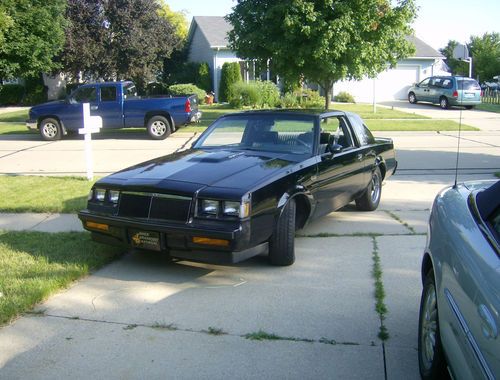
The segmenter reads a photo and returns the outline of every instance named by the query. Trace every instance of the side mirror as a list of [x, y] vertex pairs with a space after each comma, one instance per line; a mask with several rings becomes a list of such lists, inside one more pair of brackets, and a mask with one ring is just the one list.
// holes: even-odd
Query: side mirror
[[331, 144], [333, 145], [329, 145], [329, 149], [332, 154], [336, 154], [341, 152], [343, 148], [343, 146], [339, 144]]

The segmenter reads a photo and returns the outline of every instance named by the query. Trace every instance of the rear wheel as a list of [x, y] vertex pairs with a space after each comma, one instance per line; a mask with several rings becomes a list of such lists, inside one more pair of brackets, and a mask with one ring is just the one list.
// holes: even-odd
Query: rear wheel
[[422, 379], [440, 379], [447, 378], [446, 364], [442, 348], [440, 336], [438, 310], [435, 282], [433, 271], [431, 269], [426, 276], [422, 293], [419, 318], [418, 339], [418, 356], [420, 372]]
[[156, 140], [160, 140], [164, 139], [170, 135], [171, 131], [170, 123], [165, 117], [161, 116], [154, 116], [149, 119], [147, 125], [147, 129], [148, 133], [152, 138]]
[[59, 123], [56, 119], [50, 118], [46, 118], [40, 122], [39, 128], [40, 134], [43, 140], [50, 141], [61, 140], [62, 131]]
[[474, 109], [473, 108], [475, 107], [471, 105], [468, 105], [464, 107], [468, 110]]
[[417, 102], [417, 99], [415, 94], [412, 92], [411, 91], [408, 95], [408, 99], [409, 103], [414, 104], [418, 103]]
[[272, 236], [269, 242], [269, 260], [272, 265], [281, 266], [288, 266], [293, 264], [295, 260], [294, 242], [295, 240], [296, 210], [296, 204], [294, 199], [288, 200], [288, 202], [279, 218]]
[[371, 211], [375, 210], [378, 206], [380, 201], [382, 188], [382, 178], [380, 170], [378, 165], [372, 173], [372, 178], [368, 186], [363, 195], [355, 200], [357, 209], [361, 211]]
[[443, 109], [448, 109], [449, 107], [449, 102], [447, 98], [443, 96], [442, 96], [439, 101], [440, 107]]

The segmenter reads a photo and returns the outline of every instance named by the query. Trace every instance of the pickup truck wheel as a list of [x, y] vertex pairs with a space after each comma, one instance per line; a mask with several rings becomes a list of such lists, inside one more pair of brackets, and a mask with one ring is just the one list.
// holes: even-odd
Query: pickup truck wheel
[[382, 188], [382, 180], [381, 173], [379, 167], [376, 167], [372, 174], [372, 178], [368, 186], [363, 195], [355, 200], [357, 209], [361, 211], [372, 211], [376, 209], [380, 201]]
[[149, 134], [153, 139], [160, 140], [164, 139], [169, 136], [171, 132], [170, 123], [165, 117], [161, 116], [154, 116], [149, 119], [147, 126], [147, 130]]
[[296, 216], [296, 204], [294, 199], [291, 199], [287, 204], [280, 217], [279, 218], [272, 236], [269, 242], [269, 260], [272, 265], [279, 266], [288, 266], [293, 264], [295, 260], [295, 253], [294, 249]]
[[50, 141], [60, 140], [62, 135], [61, 128], [58, 121], [52, 118], [47, 118], [42, 120], [39, 126], [39, 130], [43, 140]]

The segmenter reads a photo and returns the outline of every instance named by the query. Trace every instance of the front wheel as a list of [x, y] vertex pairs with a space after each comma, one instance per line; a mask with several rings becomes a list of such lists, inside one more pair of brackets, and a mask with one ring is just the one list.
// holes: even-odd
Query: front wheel
[[39, 127], [40, 134], [43, 140], [50, 141], [60, 140], [62, 133], [61, 127], [59, 123], [56, 119], [51, 118], [47, 118], [42, 120]]
[[154, 116], [149, 119], [147, 125], [147, 129], [148, 133], [153, 139], [158, 140], [162, 140], [169, 136], [171, 132], [170, 125], [169, 121], [165, 117], [161, 116]]
[[464, 107], [468, 110], [471, 110], [475, 107], [471, 105], [468, 105]]
[[381, 198], [382, 184], [382, 178], [380, 170], [378, 165], [372, 173], [372, 178], [369, 184], [364, 193], [360, 197], [355, 200], [357, 209], [361, 211], [371, 211], [375, 210], [378, 206]]
[[448, 109], [449, 107], [449, 102], [447, 98], [443, 96], [442, 98], [441, 96], [439, 103], [441, 108], [444, 109]]
[[447, 370], [441, 343], [439, 324], [438, 310], [435, 281], [432, 269], [427, 274], [424, 283], [421, 300], [419, 317], [418, 334], [418, 352], [419, 368], [422, 379], [429, 380], [446, 378]]
[[272, 265], [279, 266], [288, 266], [293, 264], [295, 260], [294, 242], [295, 240], [296, 210], [296, 204], [294, 199], [290, 199], [286, 205], [276, 225], [272, 236], [269, 242], [269, 260]]
[[409, 103], [414, 104], [418, 103], [417, 102], [417, 99], [415, 94], [412, 92], [411, 91], [408, 95], [408, 99]]

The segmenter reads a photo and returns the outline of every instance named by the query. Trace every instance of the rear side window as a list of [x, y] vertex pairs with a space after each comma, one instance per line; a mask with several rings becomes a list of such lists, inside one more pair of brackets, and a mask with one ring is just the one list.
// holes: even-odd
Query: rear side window
[[117, 99], [117, 94], [116, 87], [114, 86], [104, 86], [100, 88], [101, 94], [101, 100], [102, 102], [111, 101], [116, 101]]
[[359, 142], [360, 146], [368, 145], [374, 143], [375, 141], [374, 137], [358, 115], [352, 114], [348, 116], [355, 134]]
[[72, 100], [77, 103], [83, 103], [96, 102], [97, 100], [97, 92], [95, 87], [81, 87], [75, 91], [72, 97]]

